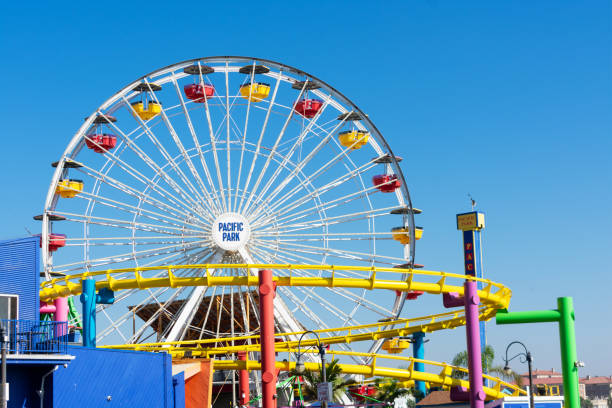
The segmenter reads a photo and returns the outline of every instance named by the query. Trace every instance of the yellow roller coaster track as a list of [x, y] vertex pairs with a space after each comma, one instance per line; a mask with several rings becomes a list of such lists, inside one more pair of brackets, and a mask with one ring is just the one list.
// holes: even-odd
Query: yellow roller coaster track
[[[278, 286], [339, 287], [347, 288], [380, 289], [403, 291], [421, 291], [432, 294], [456, 293], [463, 296], [465, 275], [433, 271], [392, 268], [326, 265], [262, 264], [201, 264], [197, 265], [178, 265], [121, 269], [82, 273], [54, 279], [41, 283], [40, 299], [48, 302], [56, 298], [81, 294], [81, 280], [91, 278], [96, 279], [96, 289], [108, 288], [115, 291], [130, 289], [144, 289], [160, 287], [207, 286], [258, 286], [258, 276], [215, 276], [209, 271], [224, 269], [270, 269], [280, 272], [273, 279]], [[395, 356], [365, 353], [333, 351], [332, 356], [349, 355], [366, 357], [372, 362], [367, 365], [339, 364], [343, 372], [368, 376], [384, 376], [397, 378], [403, 381], [422, 381], [441, 386], [469, 386], [469, 382], [452, 377], [453, 372], [468, 370], [442, 363]], [[404, 336], [416, 332], [431, 332], [444, 329], [451, 329], [465, 324], [465, 317], [462, 310], [416, 318], [385, 321], [365, 325], [316, 330], [325, 344], [346, 344], [358, 341], [369, 341]], [[203, 340], [119, 345], [103, 347], [111, 348], [169, 352], [175, 358], [190, 356], [210, 357], [221, 354], [226, 355], [241, 351], [259, 351], [258, 335]], [[497, 310], [507, 308], [511, 297], [511, 289], [486, 279], [469, 278], [481, 282], [483, 288], [477, 292], [483, 305], [480, 309], [480, 319], [484, 321], [493, 318]], [[493, 377], [486, 376], [494, 385], [483, 389], [489, 399], [500, 398], [510, 392], [514, 395], [524, 394], [523, 390], [514, 385]], [[258, 361], [214, 360], [214, 368], [220, 370], [240, 369], [257, 370], [261, 368]], [[380, 358], [410, 362], [407, 369], [381, 367], [376, 364]], [[275, 344], [276, 350], [282, 352], [294, 351], [298, 341], [282, 341]], [[439, 373], [413, 371], [414, 361], [441, 369]], [[183, 269], [200, 269], [204, 272], [198, 277], [178, 277], [175, 272]], [[294, 361], [276, 362], [277, 369], [290, 370], [295, 367]], [[319, 276], [296, 276], [295, 271], [318, 271]], [[298, 336], [304, 332], [276, 333], [276, 337]], [[316, 344], [316, 340], [302, 340], [301, 345], [305, 347]], [[318, 370], [320, 365], [306, 362], [306, 369]], [[256, 343], [231, 346], [232, 342], [245, 343], [248, 339]], [[345, 277], [349, 272], [360, 277]]]

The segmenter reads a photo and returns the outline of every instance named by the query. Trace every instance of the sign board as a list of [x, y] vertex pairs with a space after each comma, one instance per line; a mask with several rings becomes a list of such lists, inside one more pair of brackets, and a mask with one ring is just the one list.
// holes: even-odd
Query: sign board
[[243, 248], [249, 240], [251, 231], [249, 224], [246, 218], [240, 214], [229, 212], [220, 215], [214, 222], [212, 226], [212, 234], [213, 240], [217, 246], [225, 250], [234, 252]]
[[465, 231], [468, 230], [479, 230], [485, 227], [484, 213], [475, 211], [470, 213], [457, 214], [457, 229]]
[[329, 402], [331, 401], [332, 393], [332, 383], [324, 382], [323, 383], [319, 383], [317, 386], [318, 398], [319, 401], [325, 401]]
[[475, 248], [476, 244], [475, 239], [475, 234], [472, 230], [467, 230], [463, 232], [464, 257], [465, 269], [465, 275], [476, 276], [476, 253]]

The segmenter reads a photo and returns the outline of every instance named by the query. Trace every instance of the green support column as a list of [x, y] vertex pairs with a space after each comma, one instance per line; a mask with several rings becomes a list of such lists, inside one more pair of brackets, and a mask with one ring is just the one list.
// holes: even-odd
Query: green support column
[[558, 309], [560, 313], [559, 328], [562, 364], [563, 380], [565, 399], [565, 405], [574, 408], [580, 407], [579, 383], [578, 369], [576, 365], [577, 359], [575, 332], [575, 319], [573, 305], [573, 299], [570, 297], [562, 297], [557, 299]]
[[496, 324], [514, 324], [548, 322], [559, 322], [559, 331], [561, 354], [564, 392], [564, 404], [566, 408], [580, 408], [579, 381], [577, 363], [577, 358], [575, 332], [575, 318], [573, 306], [573, 301], [571, 297], [562, 297], [557, 299], [558, 310], [544, 310], [517, 312], [509, 312], [506, 310], [498, 310], [496, 316]]

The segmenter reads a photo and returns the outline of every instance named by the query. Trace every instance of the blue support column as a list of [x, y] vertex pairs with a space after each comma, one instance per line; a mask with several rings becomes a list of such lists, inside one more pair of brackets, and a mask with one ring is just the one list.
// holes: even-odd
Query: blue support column
[[80, 297], [82, 305], [82, 317], [83, 329], [82, 333], [83, 339], [83, 346], [94, 348], [96, 347], [96, 315], [95, 311], [96, 305], [95, 280], [91, 279], [82, 279], [82, 293]]
[[[413, 357], [416, 359], [424, 360], [425, 354], [424, 343], [424, 339], [425, 333], [421, 332], [416, 332], [412, 334], [413, 346]], [[425, 396], [427, 392], [425, 382], [421, 381], [416, 381], [415, 385], [418, 390]], [[424, 363], [420, 362], [414, 362], [414, 370], [420, 372], [424, 372]]]

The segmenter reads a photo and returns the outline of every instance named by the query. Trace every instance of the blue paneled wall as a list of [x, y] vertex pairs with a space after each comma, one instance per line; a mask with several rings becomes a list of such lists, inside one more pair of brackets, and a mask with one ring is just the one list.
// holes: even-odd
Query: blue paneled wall
[[[53, 374], [53, 407], [85, 407], [92, 408], [103, 407], [107, 408], [120, 407], [175, 408], [175, 401], [173, 389], [171, 357], [165, 353], [153, 353], [132, 351], [95, 349], [72, 346], [67, 351], [76, 358], [65, 368], [61, 367]], [[177, 404], [177, 408], [184, 408], [184, 398], [178, 397], [182, 404]]]
[[4, 241], [0, 241], [0, 294], [15, 294], [19, 295], [19, 318], [29, 320], [39, 320], [39, 288], [40, 258], [39, 237], [35, 236], [26, 238]]

